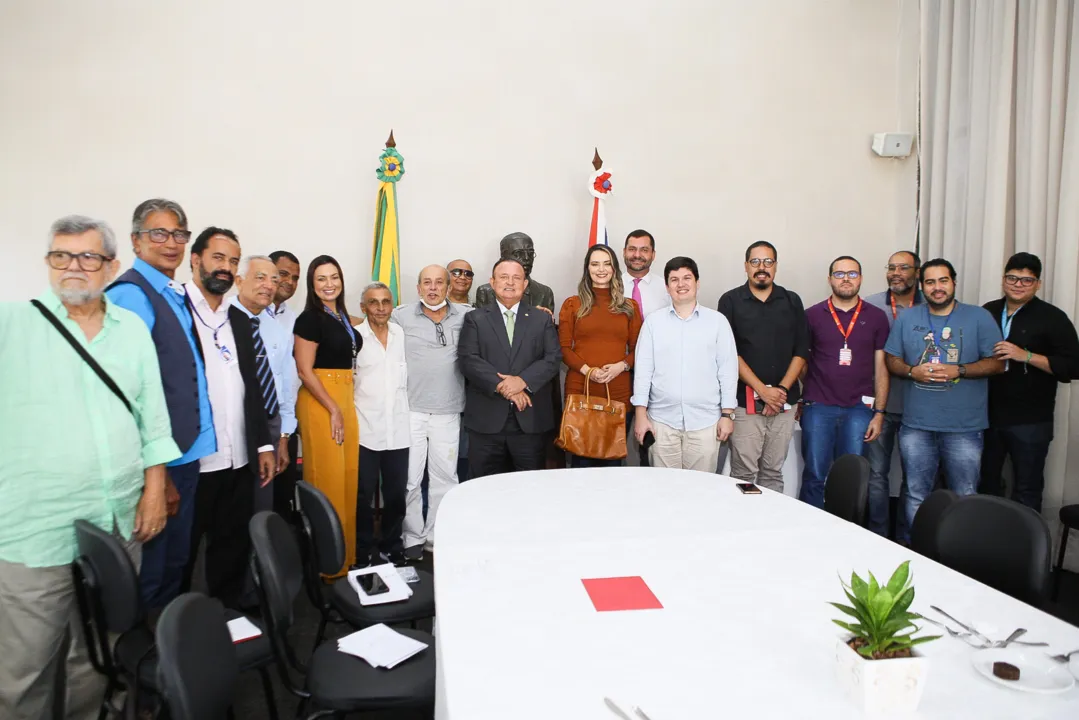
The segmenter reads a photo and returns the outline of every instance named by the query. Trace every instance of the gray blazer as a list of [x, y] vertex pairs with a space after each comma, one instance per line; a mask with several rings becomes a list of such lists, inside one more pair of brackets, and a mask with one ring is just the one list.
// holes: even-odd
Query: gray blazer
[[522, 301], [518, 308], [512, 347], [509, 342], [503, 318], [497, 304], [480, 307], [465, 316], [458, 344], [458, 363], [467, 382], [465, 411], [463, 417], [464, 427], [475, 432], [493, 434], [501, 431], [507, 419], [510, 402], [497, 392], [496, 387], [501, 381], [497, 374], [520, 376], [526, 383], [533, 405], [519, 412], [514, 407], [521, 428], [527, 433], [544, 433], [554, 428], [555, 420], [550, 383], [558, 378], [561, 361], [561, 349], [551, 315]]

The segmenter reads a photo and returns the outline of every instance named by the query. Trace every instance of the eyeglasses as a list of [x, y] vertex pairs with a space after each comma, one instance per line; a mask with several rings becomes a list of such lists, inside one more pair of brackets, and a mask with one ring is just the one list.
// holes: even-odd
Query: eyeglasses
[[890, 264], [886, 265], [886, 270], [889, 272], [907, 272], [916, 268], [912, 265], [908, 264]]
[[776, 260], [772, 258], [766, 258], [762, 259], [758, 258], [754, 258], [747, 261], [749, 265], [755, 268], [759, 267], [762, 265], [766, 268], [770, 268], [774, 266], [776, 262]]
[[179, 244], [183, 244], [189, 241], [192, 234], [190, 231], [177, 229], [170, 232], [169, 230], [161, 228], [156, 228], [152, 229], [139, 231], [139, 234], [144, 234], [148, 235], [150, 240], [155, 243], [166, 243], [170, 236]]
[[55, 270], [65, 270], [69, 269], [73, 260], [75, 260], [79, 269], [88, 272], [95, 272], [101, 269], [105, 261], [111, 261], [115, 258], [96, 253], [88, 252], [76, 254], [64, 251], [51, 251], [46, 254], [47, 263]]
[[467, 270], [459, 268], [449, 270], [451, 276], [456, 278], [463, 276], [469, 278], [473, 278], [475, 273], [471, 270]]
[[1009, 274], [1004, 276], [1004, 279], [1007, 284], [1015, 286], [1030, 287], [1037, 281], [1037, 278], [1026, 276], [1020, 276]]
[[858, 279], [860, 276], [860, 271], [835, 271], [830, 274], [835, 279], [839, 280], [846, 279]]
[[444, 330], [442, 324], [436, 321], [435, 326], [437, 337], [442, 346], [446, 346], [447, 342]]

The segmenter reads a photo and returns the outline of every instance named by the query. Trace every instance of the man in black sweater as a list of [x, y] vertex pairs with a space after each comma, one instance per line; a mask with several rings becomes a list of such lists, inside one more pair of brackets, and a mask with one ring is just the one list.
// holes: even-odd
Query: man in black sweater
[[985, 433], [979, 492], [997, 495], [1004, 494], [1001, 473], [1006, 458], [1010, 455], [1014, 474], [1014, 499], [1040, 512], [1044, 485], [1044, 466], [1053, 434], [1054, 408], [1058, 382], [1067, 383], [1079, 377], [1079, 338], [1071, 321], [1062, 310], [1036, 297], [1043, 265], [1038, 257], [1021, 251], [1011, 257], [1006, 266], [1002, 285], [1005, 296], [984, 305], [1000, 326], [1005, 339], [996, 346], [995, 356], [1006, 361], [1005, 372], [989, 379], [989, 428]]

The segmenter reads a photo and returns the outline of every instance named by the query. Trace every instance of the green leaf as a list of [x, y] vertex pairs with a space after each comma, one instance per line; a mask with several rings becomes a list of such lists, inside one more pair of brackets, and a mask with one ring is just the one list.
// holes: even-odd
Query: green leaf
[[836, 603], [832, 602], [827, 603], [845, 613], [855, 618], [860, 620], [861, 616], [854, 608]]
[[923, 643], [938, 639], [943, 636], [939, 635], [935, 635], [933, 636], [925, 636], [913, 639], [910, 642], [911, 646]]
[[871, 602], [872, 599], [880, 589], [879, 583], [874, 576], [872, 572], [869, 572], [869, 583], [868, 596]]
[[852, 572], [850, 587], [855, 596], [864, 603], [868, 603], [868, 586], [856, 573]]
[[908, 587], [901, 592], [897, 597], [895, 603], [895, 612], [906, 612], [913, 601], [914, 597], [914, 587]]
[[858, 653], [868, 658], [872, 658], [873, 654], [876, 649], [873, 645], [868, 645], [858, 648], [857, 651]]
[[912, 628], [917, 629], [916, 626], [904, 617], [898, 617], [889, 620], [882, 626], [881, 631], [884, 634], [888, 636], [893, 636], [907, 628]]
[[865, 603], [857, 598], [848, 591], [845, 591], [846, 596], [850, 601], [852, 605], [858, 613], [860, 618], [863, 618], [869, 616], [869, 611]]
[[894, 602], [894, 598], [890, 592], [886, 589], [879, 589], [874, 596], [871, 592], [870, 610], [871, 610], [876, 626], [881, 627], [886, 623]]
[[887, 583], [887, 590], [894, 596], [898, 596], [902, 592], [906, 585], [909, 575], [909, 560], [900, 564]]
[[832, 622], [846, 630], [852, 633], [857, 637], [864, 637], [864, 630], [860, 625], [847, 623], [842, 621], [833, 619]]

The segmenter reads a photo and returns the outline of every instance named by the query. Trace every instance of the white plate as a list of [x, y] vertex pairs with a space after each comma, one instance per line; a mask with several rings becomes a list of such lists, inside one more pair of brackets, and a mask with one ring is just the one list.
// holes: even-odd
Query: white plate
[[[1047, 694], [1065, 692], [1075, 685], [1075, 681], [1066, 664], [1052, 661], [1042, 648], [1004, 648], [980, 650], [972, 654], [972, 664], [977, 671], [992, 682], [1010, 688], [1027, 692]], [[1014, 682], [996, 677], [993, 673], [993, 664], [998, 661], [1010, 663], [1020, 669], [1020, 678]]]

